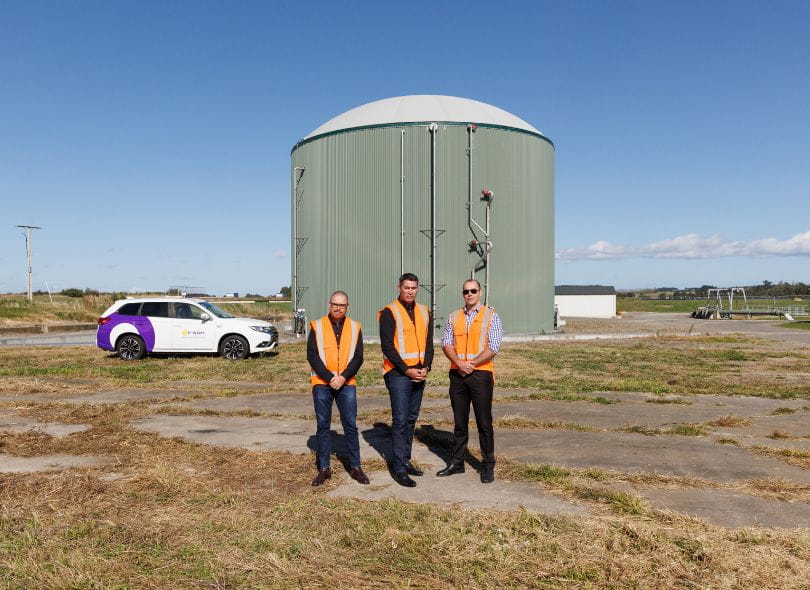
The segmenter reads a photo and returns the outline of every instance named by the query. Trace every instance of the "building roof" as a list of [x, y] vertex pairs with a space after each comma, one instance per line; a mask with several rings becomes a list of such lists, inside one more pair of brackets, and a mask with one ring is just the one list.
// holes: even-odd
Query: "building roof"
[[540, 131], [522, 119], [504, 110], [482, 102], [458, 97], [438, 95], [411, 95], [384, 99], [368, 103], [345, 112], [333, 118], [311, 132], [304, 140], [318, 136], [344, 130], [373, 126], [412, 123], [446, 122], [484, 124], [517, 129], [540, 135]]
[[615, 295], [616, 293], [614, 286], [592, 285], [584, 285], [580, 286], [574, 285], [560, 285], [555, 287], [555, 295]]

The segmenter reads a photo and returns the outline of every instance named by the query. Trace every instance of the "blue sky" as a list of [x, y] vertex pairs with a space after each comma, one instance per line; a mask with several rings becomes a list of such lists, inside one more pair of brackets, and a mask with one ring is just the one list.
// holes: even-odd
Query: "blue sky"
[[17, 223], [43, 226], [34, 236], [34, 289], [84, 287], [108, 290], [161, 290], [176, 284], [207, 287], [208, 291], [275, 292], [290, 281], [289, 151], [296, 142], [328, 119], [368, 101], [408, 94], [444, 94], [481, 100], [516, 114], [547, 134], [556, 145], [556, 283], [602, 283], [624, 288], [810, 280], [810, 35], [810, 2], [415, 2], [394, 4], [350, 2], [46, 2], [6, 0], [0, 4], [0, 293], [25, 290], [25, 246]]

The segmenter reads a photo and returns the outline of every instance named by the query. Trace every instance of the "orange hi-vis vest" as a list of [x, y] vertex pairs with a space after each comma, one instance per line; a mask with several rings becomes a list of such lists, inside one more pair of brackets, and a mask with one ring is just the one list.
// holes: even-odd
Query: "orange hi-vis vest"
[[[362, 323], [346, 317], [341, 338], [342, 343], [338, 344], [328, 315], [310, 322], [310, 330], [314, 331], [319, 356], [328, 370], [336, 376], [342, 373], [354, 356]], [[315, 371], [311, 371], [310, 385], [328, 385], [329, 383], [318, 376]], [[354, 386], [357, 380], [353, 377], [345, 383]]]
[[[488, 334], [493, 313], [492, 309], [482, 305], [471, 323], [468, 332], [466, 322], [466, 315], [463, 308], [455, 311], [451, 315], [451, 324], [453, 328], [456, 355], [459, 359], [471, 361], [488, 347]], [[476, 370], [482, 370], [494, 373], [494, 361], [490, 360], [475, 367]], [[456, 363], [451, 363], [451, 369], [458, 369]]]
[[[386, 306], [392, 312], [396, 325], [396, 332], [394, 336], [394, 347], [407, 366], [413, 367], [424, 363], [427, 334], [428, 334], [429, 314], [427, 306], [418, 303], [414, 305], [414, 321], [411, 320], [407, 310], [398, 299]], [[387, 373], [394, 368], [394, 364], [384, 357], [383, 372]], [[378, 312], [378, 321], [382, 311]]]

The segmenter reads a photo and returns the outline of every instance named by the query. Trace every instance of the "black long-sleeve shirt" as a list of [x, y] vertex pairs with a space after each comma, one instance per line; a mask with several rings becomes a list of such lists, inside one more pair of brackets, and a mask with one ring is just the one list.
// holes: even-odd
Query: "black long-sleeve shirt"
[[[403, 360], [397, 351], [394, 344], [394, 339], [396, 331], [396, 321], [390, 309], [386, 307], [381, 310], [379, 321], [379, 329], [382, 351], [385, 357], [394, 365], [394, 369], [403, 375], [409, 367]], [[424, 354], [424, 363], [417, 364], [414, 368], [424, 368], [431, 369], [434, 355], [433, 340], [433, 326], [432, 315], [429, 313], [428, 322], [428, 328]], [[415, 323], [414, 308], [414, 303], [409, 304], [400, 300], [400, 302], [408, 312], [411, 321]]]
[[[318, 352], [317, 340], [314, 331], [311, 330], [308, 337], [307, 348], [307, 359], [313, 371], [322, 379], [328, 383], [334, 377], [333, 373], [327, 369]], [[349, 361], [347, 366], [341, 374], [347, 381], [356, 375], [364, 361], [363, 343], [362, 330], [360, 330], [354, 356]], [[330, 322], [338, 345], [340, 345], [343, 328], [345, 321], [345, 317], [339, 322], [333, 322], [330, 316]]]

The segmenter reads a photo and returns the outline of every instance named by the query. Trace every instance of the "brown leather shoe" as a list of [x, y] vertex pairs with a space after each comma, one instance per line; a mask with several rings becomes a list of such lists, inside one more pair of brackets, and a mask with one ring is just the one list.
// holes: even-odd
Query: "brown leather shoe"
[[330, 467], [319, 470], [317, 475], [312, 481], [312, 486], [319, 486], [325, 482], [326, 480], [331, 478], [332, 473]]
[[361, 467], [357, 467], [350, 470], [350, 474], [351, 478], [355, 480], [361, 484], [368, 484], [371, 482], [367, 476], [363, 471]]

